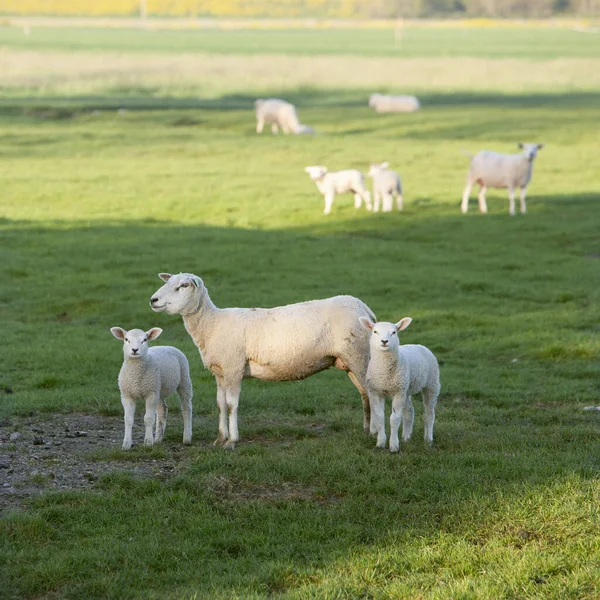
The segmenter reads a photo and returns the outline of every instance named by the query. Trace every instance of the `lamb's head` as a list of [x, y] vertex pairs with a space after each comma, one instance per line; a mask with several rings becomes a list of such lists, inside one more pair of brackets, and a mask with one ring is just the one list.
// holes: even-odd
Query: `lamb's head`
[[373, 177], [377, 175], [379, 173], [386, 170], [389, 166], [389, 162], [384, 162], [380, 163], [372, 163], [367, 174], [368, 177]]
[[314, 165], [316, 166], [309, 166], [305, 167], [305, 172], [309, 174], [312, 181], [317, 181], [323, 178], [327, 172], [327, 168], [323, 166]]
[[265, 99], [257, 99], [254, 103], [255, 109], [259, 109], [266, 101]]
[[388, 351], [392, 349], [396, 350], [399, 346], [399, 341], [398, 332], [407, 328], [413, 320], [409, 317], [402, 318], [398, 323], [384, 322], [373, 323], [368, 317], [360, 317], [359, 320], [362, 326], [371, 332], [370, 341], [371, 350]]
[[312, 127], [305, 124], [300, 124], [298, 128], [295, 132], [296, 134], [301, 135], [313, 135], [317, 132]]
[[529, 161], [533, 161], [535, 158], [539, 149], [543, 148], [543, 144], [529, 143], [519, 143], [517, 146], [523, 150], [523, 154], [526, 156]]
[[159, 278], [165, 281], [165, 285], [158, 289], [152, 296], [149, 304], [154, 312], [165, 312], [171, 315], [177, 314], [184, 315], [193, 313], [197, 311], [200, 305], [202, 296], [205, 294], [205, 289], [202, 279], [195, 275], [188, 273], [181, 273], [176, 275], [172, 275], [167, 273], [159, 273]]
[[371, 108], [375, 107], [381, 95], [377, 93], [375, 93], [370, 95], [369, 100], [369, 107]]
[[148, 351], [148, 342], [160, 336], [162, 329], [158, 328], [153, 328], [147, 331], [139, 329], [134, 329], [127, 331], [119, 327], [112, 327], [110, 330], [114, 337], [124, 342], [123, 349], [125, 358], [131, 358], [135, 359], [145, 357]]

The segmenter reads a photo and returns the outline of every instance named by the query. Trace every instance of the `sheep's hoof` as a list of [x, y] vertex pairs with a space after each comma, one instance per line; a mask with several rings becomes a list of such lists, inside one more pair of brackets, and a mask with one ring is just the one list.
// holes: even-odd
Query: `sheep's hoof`
[[399, 451], [399, 446], [394, 446], [390, 445], [390, 453], [398, 453]]
[[385, 449], [386, 445], [386, 443], [384, 440], [383, 442], [379, 442], [376, 444], [376, 448], [381, 449]]
[[145, 440], [144, 443], [145, 446], [151, 448], [153, 447], [154, 441], [152, 440]]
[[223, 445], [226, 441], [226, 440], [227, 439], [220, 436], [213, 442], [213, 446], [219, 446]]
[[231, 440], [229, 440], [224, 444], [224, 448], [233, 450], [234, 448], [235, 450], [235, 442]]
[[122, 446], [122, 450], [127, 451], [129, 451], [131, 449], [132, 445], [130, 444], [123, 444]]
[[185, 439], [184, 437], [183, 442], [183, 444], [186, 445], [191, 445], [192, 441], [191, 442], [191, 438]]

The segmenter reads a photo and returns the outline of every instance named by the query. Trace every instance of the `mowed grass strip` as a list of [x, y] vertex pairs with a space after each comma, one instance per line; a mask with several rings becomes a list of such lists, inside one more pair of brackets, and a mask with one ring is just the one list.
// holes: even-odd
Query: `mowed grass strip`
[[[182, 455], [184, 465], [172, 476], [145, 480], [114, 471], [86, 492], [48, 493], [4, 514], [0, 523], [0, 566], [5, 597], [108, 598], [594, 598], [599, 592], [599, 416], [582, 408], [598, 403], [599, 186], [593, 159], [598, 143], [596, 90], [549, 93], [430, 93], [428, 106], [416, 115], [375, 115], [363, 105], [364, 90], [351, 86], [326, 90], [288, 85], [304, 120], [325, 134], [313, 137], [255, 136], [250, 94], [241, 87], [233, 99], [206, 85], [211, 105], [175, 86], [167, 98], [153, 98], [142, 89], [120, 96], [107, 87], [86, 98], [86, 81], [76, 76], [69, 93], [37, 92], [39, 102], [4, 98], [0, 114], [2, 328], [0, 410], [3, 419], [49, 412], [121, 413], [116, 379], [123, 353], [108, 327], [163, 327], [161, 343], [179, 346], [190, 359], [195, 390], [194, 445], [181, 451], [181, 418], [172, 401], [166, 443], [154, 457]], [[381, 319], [415, 318], [401, 340], [428, 345], [441, 359], [442, 389], [433, 449], [423, 447], [420, 399], [413, 438], [397, 457], [374, 449], [374, 441], [362, 433], [360, 399], [344, 373], [329, 371], [299, 383], [244, 382], [240, 406], [240, 444], [234, 453], [211, 447], [217, 428], [215, 388], [179, 318], [151, 313], [147, 300], [161, 284], [157, 272], [182, 270], [200, 274], [217, 306], [270, 306], [348, 292], [365, 300]], [[535, 163], [527, 216], [509, 217], [506, 191], [488, 192], [489, 216], [477, 215], [475, 198], [467, 216], [458, 213], [468, 159], [460, 151], [485, 147], [510, 152], [519, 140], [546, 143]], [[302, 169], [307, 164], [362, 168], [385, 158], [400, 172], [405, 186], [406, 211], [387, 215], [355, 211], [350, 197], [338, 197], [329, 218], [322, 217], [322, 199]], [[124, 455], [116, 446], [110, 458], [148, 459], [143, 447]], [[35, 468], [48, 471], [50, 464], [41, 457]], [[106, 455], [89, 451], [89, 460], [104, 460]], [[127, 113], [116, 111], [128, 97]]]

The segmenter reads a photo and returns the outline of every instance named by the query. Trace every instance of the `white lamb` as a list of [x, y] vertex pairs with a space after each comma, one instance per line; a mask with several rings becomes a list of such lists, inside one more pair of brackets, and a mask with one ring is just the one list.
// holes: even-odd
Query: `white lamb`
[[196, 275], [185, 273], [174, 275], [163, 273], [158, 275], [166, 283], [151, 297], [150, 304], [154, 311], [182, 315], [186, 329], [199, 349], [203, 364], [214, 374], [217, 385], [217, 402], [219, 410], [219, 433], [215, 444], [225, 443], [225, 447], [234, 448], [239, 438], [237, 416], [242, 379], [253, 378], [271, 381], [299, 380], [334, 366], [346, 371], [361, 395], [363, 403], [363, 424], [366, 431], [370, 431], [370, 404], [365, 382], [368, 360], [368, 336], [359, 324], [359, 316], [376, 319], [371, 310], [359, 299], [349, 296], [340, 296], [271, 308], [217, 308], [211, 300], [202, 280]]
[[532, 176], [533, 163], [538, 151], [544, 144], [526, 143], [517, 144], [524, 152], [511, 155], [502, 154], [491, 151], [481, 151], [474, 155], [468, 155], [472, 158], [462, 199], [461, 209], [462, 213], [466, 213], [468, 209], [469, 197], [472, 187], [476, 183], [481, 186], [478, 196], [479, 206], [482, 213], [488, 212], [485, 194], [487, 187], [496, 188], [508, 188], [509, 196], [509, 215], [515, 215], [515, 189], [520, 186], [520, 209], [522, 214], [526, 213], [526, 198], [527, 188]]
[[265, 124], [271, 124], [272, 134], [277, 134], [280, 127], [285, 134], [291, 133], [295, 134], [300, 133], [309, 133], [304, 128], [309, 127], [301, 125], [297, 115], [295, 106], [292, 104], [283, 100], [275, 98], [259, 99], [255, 101], [255, 107], [257, 123], [256, 132], [261, 133]]
[[[119, 327], [111, 327], [111, 333], [118, 339], [124, 342], [124, 361], [118, 377], [118, 381], [124, 413], [125, 432], [122, 446], [123, 450], [129, 450], [132, 445], [132, 433], [136, 401], [145, 400], [146, 410], [144, 419], [145, 427], [145, 445], [150, 446], [163, 440], [168, 409], [164, 399], [176, 392], [179, 396], [184, 423], [183, 444], [190, 444], [192, 435], [192, 399], [193, 393], [188, 361], [183, 353], [176, 348], [168, 346], [149, 347], [148, 342], [158, 337], [163, 331], [159, 328], [153, 328], [145, 332], [140, 329], [125, 330]], [[155, 424], [154, 436], [152, 429]]]
[[405, 95], [388, 95], [375, 93], [370, 95], [369, 100], [369, 107], [374, 108], [376, 112], [380, 113], [397, 112], [414, 112], [420, 110], [420, 104], [418, 100], [415, 96]]
[[348, 192], [354, 193], [355, 202], [354, 207], [360, 209], [363, 199], [368, 211], [372, 210], [371, 200], [369, 191], [366, 189], [363, 175], [360, 171], [353, 169], [334, 172], [328, 172], [327, 167], [315, 165], [305, 167], [305, 171], [315, 183], [320, 192], [324, 197], [325, 204], [324, 209], [324, 214], [330, 214], [335, 195]]
[[390, 419], [390, 452], [399, 452], [398, 430], [401, 420], [403, 425], [403, 441], [407, 441], [411, 436], [414, 419], [414, 410], [411, 396], [422, 391], [424, 406], [424, 440], [431, 445], [433, 441], [433, 429], [435, 417], [435, 407], [440, 389], [438, 360], [429, 349], [421, 345], [400, 345], [398, 332], [407, 328], [413, 320], [409, 317], [403, 318], [397, 323], [382, 322], [375, 324], [367, 318], [361, 316], [360, 321], [364, 328], [371, 331], [370, 342], [370, 359], [366, 379], [368, 392], [371, 399], [372, 417], [377, 433], [377, 447], [384, 448], [386, 443], [384, 416], [386, 395], [392, 397], [392, 409]]
[[378, 213], [381, 199], [383, 200], [382, 212], [391, 212], [393, 208], [393, 200], [395, 195], [398, 210], [403, 210], [403, 203], [401, 181], [397, 172], [388, 169], [389, 163], [385, 162], [378, 164], [371, 164], [367, 176], [373, 178], [373, 198], [374, 202], [373, 211]]

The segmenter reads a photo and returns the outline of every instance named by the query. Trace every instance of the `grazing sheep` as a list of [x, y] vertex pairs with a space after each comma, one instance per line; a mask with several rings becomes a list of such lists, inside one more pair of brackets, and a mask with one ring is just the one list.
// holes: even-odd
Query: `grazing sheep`
[[327, 168], [323, 166], [306, 166], [305, 171], [315, 183], [317, 187], [324, 197], [325, 203], [324, 214], [329, 214], [336, 194], [349, 192], [354, 193], [355, 203], [355, 208], [360, 208], [363, 199], [364, 200], [368, 211], [372, 210], [370, 195], [365, 186], [364, 177], [360, 171], [352, 169], [334, 172], [328, 172]]
[[[188, 361], [183, 353], [176, 348], [168, 346], [148, 347], [148, 342], [158, 337], [163, 331], [159, 328], [153, 328], [145, 332], [140, 329], [125, 330], [119, 327], [111, 327], [111, 332], [116, 338], [124, 342], [124, 361], [118, 377], [118, 381], [124, 413], [125, 432], [122, 446], [123, 450], [129, 450], [132, 445], [132, 433], [136, 400], [144, 400], [146, 405], [145, 421], [145, 445], [150, 446], [163, 440], [168, 409], [164, 399], [177, 392], [180, 400], [184, 424], [183, 443], [190, 444], [192, 435], [192, 399], [193, 393]], [[152, 430], [155, 424], [154, 437]]]
[[255, 101], [255, 107], [257, 123], [256, 132], [261, 133], [265, 124], [271, 124], [272, 134], [277, 134], [280, 127], [285, 134], [291, 133], [295, 134], [300, 133], [309, 133], [301, 128], [306, 127], [301, 125], [297, 115], [295, 106], [283, 100], [275, 98], [259, 99]]
[[394, 196], [396, 196], [397, 206], [398, 210], [403, 210], [403, 203], [401, 181], [399, 175], [394, 171], [388, 170], [389, 162], [385, 162], [378, 164], [371, 164], [367, 176], [373, 178], [373, 202], [374, 200], [373, 212], [379, 212], [380, 200], [383, 199], [383, 203], [382, 212], [391, 212], [393, 207], [393, 202]]
[[375, 324], [366, 317], [360, 317], [360, 322], [365, 329], [371, 331], [370, 342], [370, 359], [366, 377], [367, 389], [371, 400], [372, 416], [377, 432], [377, 447], [384, 448], [386, 443], [384, 416], [386, 395], [392, 397], [392, 409], [390, 417], [390, 452], [399, 452], [398, 430], [401, 420], [403, 425], [403, 441], [407, 441], [411, 436], [414, 419], [414, 410], [411, 396], [422, 391], [424, 406], [424, 440], [431, 445], [433, 441], [433, 429], [435, 417], [435, 407], [440, 389], [438, 362], [433, 353], [427, 348], [421, 345], [400, 345], [398, 332], [407, 328], [413, 320], [409, 317], [403, 318], [397, 323], [382, 322]]
[[418, 100], [415, 96], [405, 95], [387, 95], [375, 93], [370, 95], [369, 102], [369, 107], [374, 108], [376, 112], [380, 113], [399, 112], [414, 112], [420, 110], [420, 104]]
[[255, 378], [270, 381], [299, 380], [334, 366], [345, 371], [359, 391], [363, 402], [363, 424], [366, 431], [370, 431], [370, 405], [365, 383], [368, 360], [368, 336], [358, 323], [361, 316], [376, 319], [371, 310], [359, 299], [349, 296], [340, 296], [271, 308], [217, 308], [211, 300], [202, 280], [196, 275], [185, 273], [174, 275], [162, 273], [158, 275], [166, 283], [151, 297], [150, 304], [153, 311], [182, 315], [185, 327], [199, 350], [204, 365], [214, 374], [217, 385], [217, 402], [219, 410], [219, 431], [216, 443], [232, 449], [239, 438], [237, 416], [241, 386], [243, 378]]
[[517, 144], [524, 152], [511, 155], [502, 154], [491, 151], [481, 151], [474, 155], [467, 153], [472, 158], [468, 172], [461, 205], [461, 210], [463, 214], [467, 212], [470, 192], [475, 182], [481, 186], [478, 196], [479, 206], [482, 213], [488, 212], [485, 194], [487, 187], [496, 188], [508, 188], [509, 196], [509, 215], [515, 215], [515, 189], [520, 186], [520, 209], [522, 214], [526, 214], [526, 198], [527, 188], [532, 176], [533, 163], [538, 151], [544, 144], [526, 143]]

